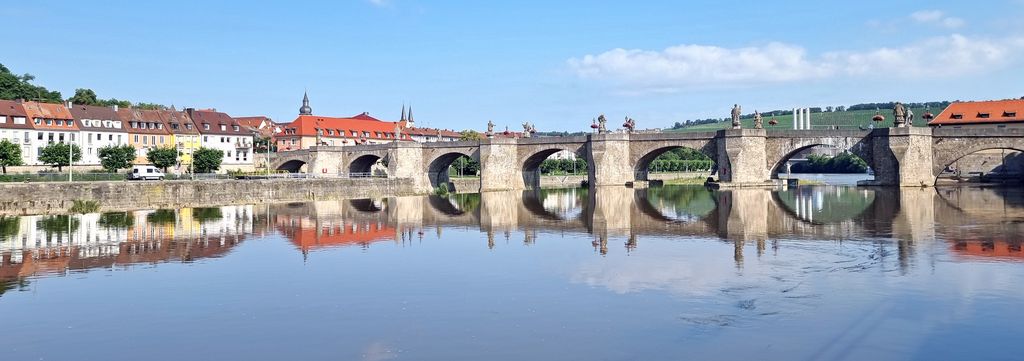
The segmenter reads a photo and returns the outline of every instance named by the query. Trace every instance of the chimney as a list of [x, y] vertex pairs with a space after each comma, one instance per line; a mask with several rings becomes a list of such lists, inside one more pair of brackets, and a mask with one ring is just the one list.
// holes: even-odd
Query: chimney
[[66, 105], [69, 109], [73, 108], [73, 104], [71, 100], [68, 100]]
[[117, 104], [113, 104], [115, 105], [112, 105], [112, 109], [116, 112], [119, 110], [119, 106]]

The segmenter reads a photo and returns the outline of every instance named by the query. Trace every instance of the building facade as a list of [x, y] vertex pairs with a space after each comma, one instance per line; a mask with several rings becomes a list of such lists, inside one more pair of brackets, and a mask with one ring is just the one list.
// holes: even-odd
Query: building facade
[[127, 124], [128, 144], [131, 144], [136, 150], [136, 156], [134, 164], [149, 164], [147, 157], [149, 150], [159, 147], [166, 147], [170, 146], [170, 135], [166, 129], [160, 116], [152, 111], [128, 108], [128, 109], [123, 108], [116, 111], [123, 124]]
[[253, 134], [242, 128], [240, 124], [233, 118], [224, 113], [212, 109], [204, 110], [189, 108], [185, 110], [201, 134], [201, 142], [203, 147], [221, 150], [224, 154], [221, 166], [221, 171], [229, 171], [233, 170], [252, 171], [254, 167], [253, 142]]
[[22, 153], [23, 161], [26, 165], [42, 165], [39, 159], [43, 148], [53, 143], [77, 143], [79, 130], [70, 111], [63, 104], [57, 104], [34, 102], [23, 102], [23, 106], [29, 123], [33, 128], [34, 135], [30, 135], [30, 151]]
[[194, 152], [202, 146], [201, 135], [186, 111], [176, 111], [173, 106], [170, 110], [155, 110], [163, 121], [167, 130], [170, 134], [170, 144], [175, 147], [178, 153], [178, 162], [173, 170], [176, 174], [188, 173], [192, 173], [191, 168]]
[[23, 106], [21, 102], [6, 100], [0, 100], [0, 138], [9, 140], [13, 143], [18, 145], [21, 149], [23, 160], [26, 155], [32, 152], [31, 146], [34, 132]]
[[83, 105], [68, 104], [69, 109], [80, 131], [80, 139], [78, 143], [82, 152], [81, 164], [88, 165], [100, 165], [99, 148], [128, 144], [128, 134], [117, 114], [116, 107], [106, 107]]

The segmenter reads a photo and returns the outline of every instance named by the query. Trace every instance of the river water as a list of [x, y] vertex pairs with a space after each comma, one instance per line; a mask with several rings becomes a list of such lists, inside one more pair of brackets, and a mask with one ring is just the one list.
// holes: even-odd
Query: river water
[[709, 191], [699, 187], [573, 189], [162, 210], [59, 216], [0, 217], [0, 330], [0, 360], [285, 360], [740, 360], [1020, 360], [1015, 347], [1024, 324], [1024, 251], [1024, 191], [1003, 189], [869, 189], [844, 186], [805, 186], [782, 190]]

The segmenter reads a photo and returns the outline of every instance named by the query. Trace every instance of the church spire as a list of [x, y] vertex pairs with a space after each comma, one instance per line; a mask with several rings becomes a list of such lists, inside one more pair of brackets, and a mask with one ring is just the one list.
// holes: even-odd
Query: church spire
[[302, 105], [299, 110], [299, 115], [312, 115], [312, 110], [310, 106], [309, 105], [308, 93], [304, 91], [304, 96], [302, 101]]
[[408, 112], [408, 116], [407, 119], [409, 123], [414, 123], [412, 108], [411, 104], [410, 104]]
[[406, 114], [405, 105], [403, 102], [402, 108], [400, 121], [406, 121]]

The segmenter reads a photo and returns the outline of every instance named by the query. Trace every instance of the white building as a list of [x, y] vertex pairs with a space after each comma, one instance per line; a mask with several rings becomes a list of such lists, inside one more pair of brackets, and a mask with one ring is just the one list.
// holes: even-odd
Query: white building
[[52, 143], [77, 143], [79, 130], [70, 111], [63, 104], [56, 104], [33, 102], [23, 102], [23, 106], [29, 122], [33, 129], [28, 146], [28, 152], [23, 151], [22, 157], [25, 165], [44, 165], [38, 160], [42, 149]]
[[90, 165], [100, 165], [99, 148], [111, 146], [118, 146], [128, 144], [128, 133], [118, 115], [116, 106], [112, 108], [95, 106], [68, 104], [70, 111], [80, 131], [80, 139], [78, 143], [82, 152], [81, 164]]
[[250, 171], [254, 169], [253, 140], [254, 134], [250, 133], [240, 125], [237, 121], [226, 114], [215, 110], [201, 110], [190, 108], [185, 110], [198, 129], [202, 137], [202, 147], [221, 150], [224, 154], [221, 166], [221, 171], [238, 170]]

